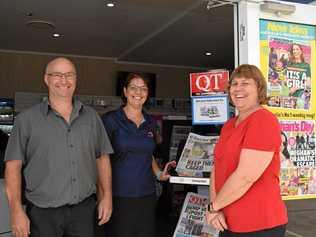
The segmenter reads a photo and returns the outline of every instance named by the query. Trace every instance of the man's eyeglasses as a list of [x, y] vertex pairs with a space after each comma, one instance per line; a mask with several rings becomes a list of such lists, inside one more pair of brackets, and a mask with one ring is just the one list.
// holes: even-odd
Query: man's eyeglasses
[[133, 92], [137, 92], [138, 90], [142, 93], [148, 93], [148, 87], [144, 86], [129, 85], [128, 88], [129, 90]]
[[71, 80], [75, 80], [76, 78], [76, 73], [72, 72], [62, 73], [58, 72], [55, 72], [51, 73], [46, 73], [46, 76], [47, 74], [50, 78], [51, 77], [56, 80], [60, 80], [64, 77], [65, 79], [70, 81]]

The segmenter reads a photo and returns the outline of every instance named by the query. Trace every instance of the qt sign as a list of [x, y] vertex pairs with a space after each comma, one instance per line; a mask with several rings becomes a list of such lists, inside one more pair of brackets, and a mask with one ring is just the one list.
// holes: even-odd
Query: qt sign
[[226, 88], [229, 78], [229, 73], [230, 72], [222, 70], [224, 71], [215, 70], [217, 71], [212, 71], [200, 73], [191, 73], [190, 76], [190, 86], [191, 96], [198, 96], [211, 95], [220, 92], [225, 92]]

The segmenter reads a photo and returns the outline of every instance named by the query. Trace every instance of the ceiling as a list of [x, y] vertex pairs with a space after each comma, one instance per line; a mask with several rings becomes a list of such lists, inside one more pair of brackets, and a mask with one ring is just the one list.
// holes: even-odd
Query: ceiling
[[[53, 0], [49, 1], [37, 0], [0, 0], [0, 50], [26, 51], [34, 52], [111, 58], [119, 62], [132, 62], [208, 68], [221, 68], [234, 69], [233, 5], [225, 5], [207, 10], [207, 0], [85, 0]], [[55, 29], [36, 29], [26, 26], [27, 22], [32, 20], [43, 20], [55, 24]], [[312, 0], [287, 0], [295, 2], [308, 3]], [[61, 37], [57, 38], [51, 37], [54, 32], [60, 33]], [[111, 1], [116, 7], [109, 8], [105, 5]], [[206, 56], [205, 52], [211, 52], [212, 56]]]
[[[4, 50], [25, 51], [103, 57], [108, 57], [121, 62], [136, 62], [194, 67], [223, 68], [233, 69], [234, 65], [233, 9], [232, 5], [226, 5], [208, 10], [206, 9], [207, 1], [203, 0], [114, 0], [115, 7], [110, 8], [105, 5], [110, 1], [100, 0], [56, 0], [52, 1], [34, 0], [21, 1], [17, 0], [0, 0], [0, 7], [0, 49]], [[26, 26], [26, 22], [31, 20], [42, 20], [51, 22], [55, 25], [55, 29], [36, 29]], [[57, 38], [51, 37], [54, 32], [60, 33], [61, 37]], [[205, 52], [211, 52], [212, 56], [206, 56]]]

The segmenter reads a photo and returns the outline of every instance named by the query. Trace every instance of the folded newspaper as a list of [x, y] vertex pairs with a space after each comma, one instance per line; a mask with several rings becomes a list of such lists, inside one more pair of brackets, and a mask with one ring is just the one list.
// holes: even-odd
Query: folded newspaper
[[213, 165], [213, 157], [214, 147], [218, 140], [218, 136], [204, 136], [193, 133], [189, 133], [186, 143], [179, 160], [177, 165], [176, 170], [179, 176], [199, 177], [203, 177], [203, 173], [210, 173], [211, 169]]
[[218, 237], [218, 231], [217, 231], [205, 223], [205, 216], [207, 208], [208, 201], [208, 197], [194, 193], [189, 192], [186, 197], [182, 209], [181, 214], [174, 233], [173, 237]]

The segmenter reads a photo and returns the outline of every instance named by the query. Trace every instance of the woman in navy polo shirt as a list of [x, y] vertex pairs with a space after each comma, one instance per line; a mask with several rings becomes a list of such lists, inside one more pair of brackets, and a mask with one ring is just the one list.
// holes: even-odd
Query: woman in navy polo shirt
[[155, 206], [156, 202], [155, 191], [155, 181], [154, 174], [160, 182], [167, 180], [170, 176], [167, 170], [169, 165], [175, 165], [175, 162], [167, 163], [163, 171], [160, 170], [153, 156], [153, 154], [156, 144], [155, 139], [156, 123], [150, 116], [143, 111], [143, 106], [148, 97], [148, 93], [149, 83], [141, 73], [130, 73], [127, 78], [124, 85], [122, 97], [124, 105], [118, 109], [105, 114], [102, 118], [104, 124], [112, 144], [114, 151], [111, 157], [113, 184], [113, 213], [107, 229], [110, 237], [127, 237], [125, 236], [147, 237], [155, 235]]

